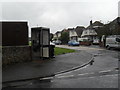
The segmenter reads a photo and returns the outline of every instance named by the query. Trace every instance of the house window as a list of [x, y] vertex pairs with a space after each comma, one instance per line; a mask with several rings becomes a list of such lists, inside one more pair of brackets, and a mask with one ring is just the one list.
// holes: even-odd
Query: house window
[[74, 34], [74, 31], [72, 31], [72, 34]]
[[85, 31], [84, 34], [87, 34], [87, 31]]

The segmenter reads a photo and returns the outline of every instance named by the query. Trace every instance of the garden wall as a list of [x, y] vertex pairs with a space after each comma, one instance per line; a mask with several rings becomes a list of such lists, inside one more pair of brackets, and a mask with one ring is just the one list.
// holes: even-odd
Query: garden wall
[[29, 46], [3, 46], [2, 49], [2, 65], [6, 65], [14, 63], [18, 63], [22, 62], [31, 61], [32, 60], [31, 57], [31, 47]]

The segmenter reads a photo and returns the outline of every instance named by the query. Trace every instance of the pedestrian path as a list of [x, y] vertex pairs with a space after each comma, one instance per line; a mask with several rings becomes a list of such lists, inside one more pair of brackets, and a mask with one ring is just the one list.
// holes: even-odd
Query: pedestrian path
[[48, 60], [34, 60], [31, 62], [22, 63], [10, 65], [2, 70], [2, 82], [12, 81], [17, 80], [22, 80], [34, 78], [47, 76], [55, 74], [55, 73], [70, 69], [74, 67], [80, 66], [90, 61], [92, 57], [92, 55], [84, 51], [77, 51], [74, 53], [70, 53], [62, 55], [59, 55], [52, 59]]

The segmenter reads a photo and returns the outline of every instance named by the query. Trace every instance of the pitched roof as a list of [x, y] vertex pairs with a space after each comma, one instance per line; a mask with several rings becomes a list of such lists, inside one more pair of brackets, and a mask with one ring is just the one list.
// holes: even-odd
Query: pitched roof
[[84, 36], [92, 36], [97, 35], [96, 31], [93, 29], [87, 29], [83, 31], [81, 36], [83, 37]]
[[103, 26], [104, 24], [98, 21], [95, 21], [93, 24], [93, 26]]
[[75, 29], [76, 32], [79, 37], [81, 37], [81, 35], [83, 31], [85, 28], [86, 27], [81, 26], [77, 26]]
[[74, 28], [68, 28], [68, 31], [74, 30]]
[[61, 33], [61, 31], [57, 31], [55, 34]]
[[60, 32], [68, 32], [68, 29], [64, 29]]
[[[104, 25], [104, 24], [99, 21], [95, 21], [92, 25], [94, 27], [98, 27], [99, 26], [100, 27]], [[91, 26], [90, 24], [87, 28], [87, 29], [91, 27]]]

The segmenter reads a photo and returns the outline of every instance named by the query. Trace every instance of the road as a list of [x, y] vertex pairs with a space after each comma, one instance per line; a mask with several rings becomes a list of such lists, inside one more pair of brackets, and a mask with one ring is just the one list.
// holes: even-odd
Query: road
[[103, 48], [101, 48], [97, 46], [83, 46], [75, 47], [63, 45], [60, 45], [56, 47], [61, 47], [73, 49], [78, 50], [84, 50], [84, 51], [89, 53], [93, 55], [94, 59], [94, 62], [90, 65], [88, 65], [82, 68], [69, 72], [61, 74], [56, 75], [53, 77], [47, 78], [43, 78], [39, 80], [34, 80], [30, 81], [23, 85], [17, 86], [17, 88], [118, 88], [118, 81], [119, 72], [118, 68], [119, 58], [120, 52], [116, 50], [107, 50]]
[[[54, 82], [56, 86], [53, 85], [53, 87], [69, 87], [73, 88], [71, 87], [82, 88], [117, 88], [118, 86], [118, 72], [117, 68], [118, 66], [118, 62], [119, 58], [118, 60], [119, 51], [111, 50], [107, 50], [97, 47], [99, 46], [83, 47], [67, 47], [66, 45], [66, 48], [70, 48], [78, 50], [85, 50], [85, 51], [90, 53], [94, 55], [94, 61], [93, 65], [90, 65], [82, 69], [77, 70], [72, 72], [61, 75], [56, 76], [56, 78], [60, 78], [60, 80], [57, 80], [57, 79], [52, 82]], [[68, 82], [70, 82], [69, 84], [65, 84]]]

